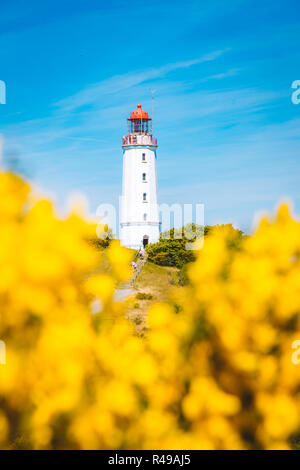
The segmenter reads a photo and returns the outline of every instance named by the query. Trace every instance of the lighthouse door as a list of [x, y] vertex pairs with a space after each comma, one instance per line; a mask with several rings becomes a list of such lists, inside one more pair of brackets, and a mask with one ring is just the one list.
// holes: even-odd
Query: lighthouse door
[[144, 235], [143, 238], [143, 246], [146, 247], [144, 246], [148, 245], [149, 240], [149, 236], [148, 235]]

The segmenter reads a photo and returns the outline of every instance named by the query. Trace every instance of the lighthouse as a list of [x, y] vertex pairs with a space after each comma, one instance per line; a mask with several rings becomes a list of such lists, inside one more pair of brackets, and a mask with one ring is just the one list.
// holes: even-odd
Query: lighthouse
[[130, 118], [127, 119], [128, 127], [127, 135], [123, 137], [122, 145], [123, 153], [123, 174], [120, 223], [120, 237], [122, 245], [132, 249], [137, 249], [148, 244], [157, 242], [159, 238], [160, 227], [157, 194], [157, 179], [156, 158], [157, 141], [152, 134], [152, 120], [146, 111], [142, 109], [141, 104], [138, 104], [136, 109], [131, 113]]

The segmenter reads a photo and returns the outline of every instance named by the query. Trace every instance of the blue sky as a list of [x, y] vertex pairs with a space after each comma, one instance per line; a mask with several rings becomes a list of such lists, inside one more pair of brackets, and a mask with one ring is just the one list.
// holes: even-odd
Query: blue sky
[[139, 100], [151, 114], [151, 89], [155, 89], [154, 132], [158, 139], [159, 203], [204, 203], [206, 224], [232, 222], [246, 231], [250, 231], [254, 215], [261, 211], [273, 211], [281, 199], [288, 198], [293, 202], [296, 215], [300, 213], [300, 105], [291, 104], [292, 82], [300, 78], [300, 5], [295, 1], [243, 0], [213, 1], [121, 1], [17, 0], [13, 2], [0, 0], [0, 79], [5, 81], [7, 89], [7, 104], [0, 106], [0, 132], [5, 138], [5, 162], [17, 160], [19, 166], [31, 180], [54, 198], [59, 208], [63, 208], [70, 194], [81, 192], [88, 197], [91, 212], [102, 202], [117, 204], [121, 189], [122, 163], [121, 138], [126, 132], [126, 119]]

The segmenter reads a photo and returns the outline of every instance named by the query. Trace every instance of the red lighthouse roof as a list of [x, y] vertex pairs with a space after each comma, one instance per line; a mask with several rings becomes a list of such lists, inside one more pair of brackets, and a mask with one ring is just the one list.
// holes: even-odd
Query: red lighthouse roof
[[150, 117], [149, 119], [148, 113], [144, 110], [142, 109], [142, 105], [140, 104], [138, 104], [136, 109], [131, 113], [129, 120], [142, 120], [140, 119], [147, 121], [152, 119]]

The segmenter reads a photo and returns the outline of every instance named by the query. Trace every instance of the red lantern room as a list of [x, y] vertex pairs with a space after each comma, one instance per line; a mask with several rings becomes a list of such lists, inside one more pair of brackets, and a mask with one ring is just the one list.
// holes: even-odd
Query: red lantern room
[[131, 113], [130, 118], [127, 119], [128, 123], [128, 134], [148, 134], [152, 135], [152, 120], [148, 115], [146, 111], [142, 109], [142, 105], [138, 104], [136, 109]]

